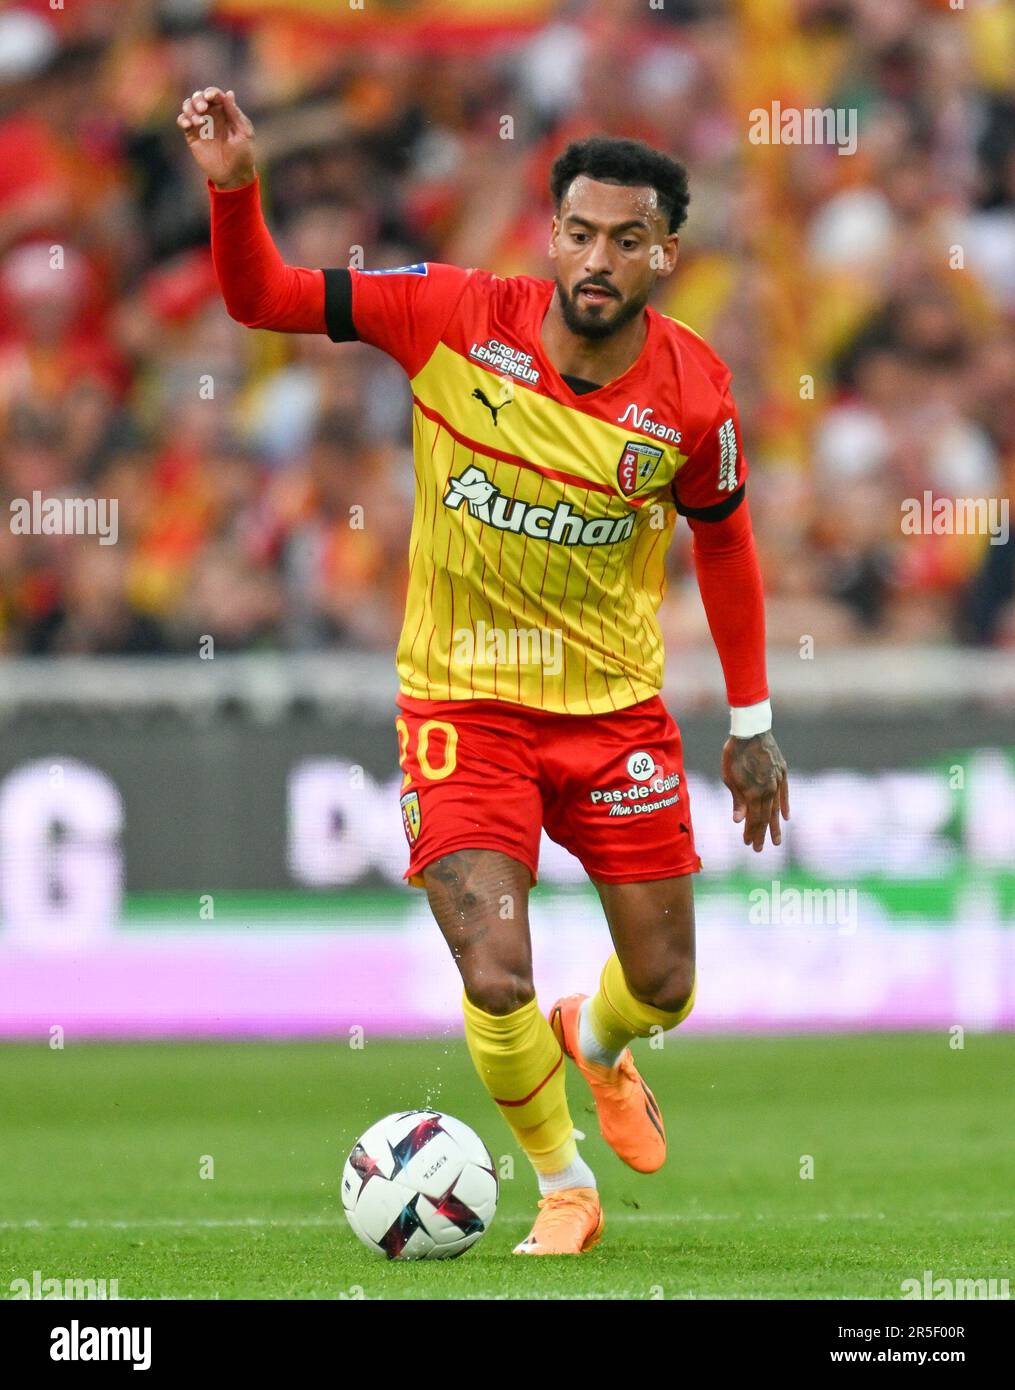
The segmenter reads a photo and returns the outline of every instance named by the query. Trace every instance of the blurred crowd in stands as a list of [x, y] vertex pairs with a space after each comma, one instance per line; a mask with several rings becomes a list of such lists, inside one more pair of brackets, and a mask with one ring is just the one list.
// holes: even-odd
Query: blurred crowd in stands
[[[596, 131], [644, 138], [688, 163], [693, 197], [677, 275], [661, 289], [656, 306], [698, 330], [731, 365], [752, 473], [749, 493], [767, 587], [770, 645], [949, 642], [1015, 646], [1012, 538], [903, 533], [899, 514], [905, 498], [1011, 498], [1015, 489], [1015, 17], [1012, 5], [936, 0], [471, 0], [369, 0], [362, 10], [323, 0], [73, 0], [23, 0], [0, 10], [0, 506], [34, 494], [117, 498], [119, 540], [0, 533], [0, 651], [7, 653], [180, 653], [211, 633], [218, 649], [391, 648], [400, 627], [413, 490], [408, 388], [397, 367], [373, 348], [245, 330], [226, 317], [209, 263], [206, 190], [174, 122], [183, 96], [211, 82], [232, 88], [255, 123], [267, 218], [287, 261], [308, 266], [346, 265], [359, 246], [371, 268], [428, 259], [547, 275], [548, 167], [565, 141]], [[751, 143], [752, 113], [772, 105], [855, 111], [859, 138], [853, 155], [826, 144]], [[681, 524], [662, 618], [671, 658], [708, 637]]]

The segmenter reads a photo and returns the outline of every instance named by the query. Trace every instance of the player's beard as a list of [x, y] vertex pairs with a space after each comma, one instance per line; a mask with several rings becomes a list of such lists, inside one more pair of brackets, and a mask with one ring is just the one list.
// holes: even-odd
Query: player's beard
[[[641, 314], [648, 302], [649, 290], [622, 303], [619, 311], [609, 318], [596, 317], [587, 310], [582, 310], [558, 277], [556, 281], [557, 293], [566, 327], [575, 335], [594, 341], [601, 341], [613, 335]], [[589, 281], [580, 282], [576, 290]]]

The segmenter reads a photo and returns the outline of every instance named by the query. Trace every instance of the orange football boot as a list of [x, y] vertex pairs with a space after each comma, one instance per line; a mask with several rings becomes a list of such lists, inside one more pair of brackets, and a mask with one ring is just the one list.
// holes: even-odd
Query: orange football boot
[[604, 1217], [598, 1192], [595, 1188], [577, 1187], [551, 1192], [538, 1201], [539, 1213], [528, 1237], [515, 1247], [513, 1253], [525, 1255], [577, 1255], [589, 1250], [599, 1242], [604, 1226]]
[[667, 1150], [664, 1125], [660, 1109], [652, 1093], [640, 1076], [629, 1048], [625, 1048], [615, 1068], [611, 1069], [585, 1059], [579, 1050], [579, 1011], [588, 996], [574, 994], [556, 1001], [549, 1014], [550, 1025], [564, 1053], [574, 1060], [591, 1089], [596, 1105], [601, 1133], [606, 1141], [622, 1160], [637, 1171], [647, 1173], [656, 1171], [664, 1164]]

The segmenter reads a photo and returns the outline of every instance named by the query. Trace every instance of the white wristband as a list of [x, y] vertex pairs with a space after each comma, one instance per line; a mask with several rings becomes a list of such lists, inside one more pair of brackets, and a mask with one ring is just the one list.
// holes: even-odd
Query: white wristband
[[766, 700], [750, 706], [730, 708], [731, 724], [730, 732], [732, 736], [740, 738], [750, 738], [772, 729], [772, 710], [770, 700]]

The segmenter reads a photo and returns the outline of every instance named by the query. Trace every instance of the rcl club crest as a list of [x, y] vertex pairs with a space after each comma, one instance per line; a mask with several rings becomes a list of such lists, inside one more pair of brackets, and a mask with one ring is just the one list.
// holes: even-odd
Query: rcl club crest
[[421, 809], [418, 794], [414, 789], [401, 797], [400, 802], [403, 820], [403, 826], [408, 843], [412, 845], [418, 837], [421, 826]]
[[627, 441], [617, 471], [619, 487], [625, 496], [630, 496], [640, 489], [653, 477], [663, 456], [663, 449], [640, 441]]

